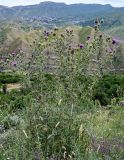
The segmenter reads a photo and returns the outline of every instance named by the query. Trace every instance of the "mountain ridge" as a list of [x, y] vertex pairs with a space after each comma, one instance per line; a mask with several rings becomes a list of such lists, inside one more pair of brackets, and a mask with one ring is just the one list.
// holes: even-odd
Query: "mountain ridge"
[[[38, 4], [33, 5], [21, 6], [8, 7], [4, 6], [0, 6], [0, 19], [2, 19], [2, 15], [5, 19], [9, 19], [10, 17], [9, 15], [11, 11], [11, 15], [12, 19], [14, 15], [14, 17], [20, 17], [20, 16], [24, 17], [39, 16], [45, 16], [56, 17], [56, 18], [72, 16], [72, 17], [77, 16], [83, 16], [87, 18], [94, 17], [102, 13], [102, 14], [114, 12], [116, 10], [121, 10], [121, 12], [123, 8], [124, 7], [120, 8], [113, 7], [109, 4], [104, 5], [100, 4], [86, 4], [82, 3], [72, 4], [60, 3], [48, 1], [46, 2], [42, 2]], [[17, 14], [18, 13], [20, 14]], [[16, 15], [18, 16], [15, 16]]]

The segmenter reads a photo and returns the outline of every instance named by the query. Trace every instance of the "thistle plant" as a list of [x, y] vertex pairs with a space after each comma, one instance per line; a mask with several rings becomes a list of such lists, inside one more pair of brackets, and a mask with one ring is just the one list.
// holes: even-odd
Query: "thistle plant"
[[[101, 21], [97, 18], [95, 22], [94, 31], [94, 36], [91, 38], [94, 40], [89, 41], [90, 50], [91, 54], [91, 60], [96, 67], [96, 68], [93, 69], [91, 68], [88, 69], [92, 71], [96, 74], [101, 77], [102, 76], [105, 74], [110, 73], [114, 68], [113, 61], [114, 56], [117, 52], [118, 49], [120, 45], [117, 40], [112, 38], [113, 37], [108, 36], [100, 30], [100, 26], [102, 25]], [[93, 67], [92, 64], [91, 67]]]
[[[28, 57], [26, 57], [23, 52], [15, 51], [8, 55], [7, 66], [11, 68], [15, 73], [17, 71], [23, 75], [23, 81], [22, 85], [27, 89], [31, 89], [26, 93], [26, 97], [24, 100], [26, 108], [23, 118], [25, 125], [20, 126], [20, 129], [17, 137], [12, 136], [10, 140], [13, 147], [16, 144], [20, 152], [16, 154], [14, 151], [6, 154], [12, 155], [12, 158], [23, 159], [30, 157], [30, 159], [83, 159], [81, 158], [88, 159], [91, 152], [91, 135], [85, 127], [89, 124], [82, 118], [81, 118], [83, 111], [87, 112], [94, 109], [94, 104], [92, 98], [92, 88], [95, 83], [97, 78], [94, 81], [94, 76], [101, 77], [109, 71], [107, 66], [113, 67], [112, 60], [118, 46], [116, 40], [103, 34], [99, 29], [100, 24], [99, 19], [96, 19], [93, 31], [93, 35], [88, 35], [86, 43], [74, 42], [74, 30], [70, 29], [63, 30], [56, 28], [51, 31], [44, 30], [37, 40], [36, 38], [31, 45], [32, 49], [32, 54]], [[95, 68], [93, 63], [96, 63]]]

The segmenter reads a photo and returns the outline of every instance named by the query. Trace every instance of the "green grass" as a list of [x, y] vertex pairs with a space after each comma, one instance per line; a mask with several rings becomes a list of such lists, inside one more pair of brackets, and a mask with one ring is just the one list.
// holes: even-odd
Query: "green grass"
[[79, 34], [79, 38], [81, 43], [85, 43], [87, 40], [87, 36], [91, 35], [92, 28], [90, 27], [84, 27], [80, 30]]

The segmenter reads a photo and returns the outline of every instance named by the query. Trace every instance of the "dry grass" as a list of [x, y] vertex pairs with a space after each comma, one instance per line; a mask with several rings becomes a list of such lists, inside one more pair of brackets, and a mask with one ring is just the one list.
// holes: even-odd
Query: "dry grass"
[[10, 91], [16, 89], [20, 89], [21, 87], [21, 85], [19, 84], [7, 84], [7, 90]]

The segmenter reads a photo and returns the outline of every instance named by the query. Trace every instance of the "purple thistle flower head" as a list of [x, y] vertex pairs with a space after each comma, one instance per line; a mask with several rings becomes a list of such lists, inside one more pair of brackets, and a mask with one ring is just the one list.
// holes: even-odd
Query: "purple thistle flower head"
[[51, 34], [48, 32], [46, 32], [46, 36], [49, 36]]
[[12, 56], [16, 56], [16, 52], [12, 52], [12, 54], [11, 52]]
[[113, 39], [112, 42], [113, 45], [117, 43], [116, 39]]
[[112, 39], [112, 44], [114, 45], [118, 44], [118, 41], [116, 39]]
[[44, 31], [44, 36], [49, 36], [50, 35], [49, 31], [44, 30], [46, 31]]
[[10, 64], [14, 67], [18, 66], [17, 65], [17, 61], [14, 61]]
[[84, 48], [84, 44], [79, 44], [79, 48], [82, 49]]
[[106, 52], [111, 53], [114, 51], [110, 48], [108, 48], [107, 47]]

